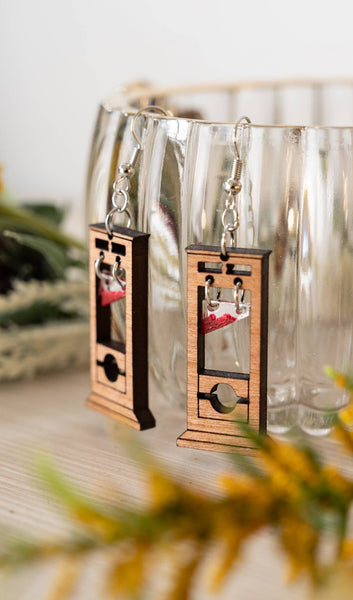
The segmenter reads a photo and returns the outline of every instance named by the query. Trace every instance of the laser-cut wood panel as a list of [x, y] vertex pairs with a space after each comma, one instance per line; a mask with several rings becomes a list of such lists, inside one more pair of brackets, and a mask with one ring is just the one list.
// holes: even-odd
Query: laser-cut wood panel
[[[226, 452], [254, 453], [254, 447], [239, 427], [239, 421], [246, 421], [257, 430], [266, 431], [267, 407], [267, 340], [268, 318], [268, 267], [270, 251], [264, 250], [227, 248], [227, 260], [220, 260], [220, 248], [194, 245], [187, 248], [188, 279], [187, 306], [188, 347], [187, 354], [188, 367], [187, 388], [187, 430], [177, 439], [177, 445]], [[206, 277], [212, 273], [213, 287], [233, 289], [235, 277], [242, 277], [243, 289], [251, 291], [250, 332], [250, 368], [248, 374], [205, 369], [204, 356], [205, 337], [202, 333], [202, 302], [205, 296], [204, 292]], [[215, 395], [213, 389], [220, 383], [225, 383], [231, 386], [240, 400], [232, 411], [228, 411], [224, 414], [213, 407], [218, 405], [213, 401]]]
[[[108, 237], [104, 224], [90, 225], [90, 313], [91, 355], [90, 359], [91, 369], [91, 393], [87, 401], [88, 406], [128, 424], [137, 429], [147, 429], [155, 426], [155, 421], [148, 404], [148, 234], [143, 233], [120, 227]], [[126, 339], [125, 344], [111, 340], [111, 317], [110, 306], [101, 306], [99, 296], [99, 280], [95, 272], [95, 262], [104, 253], [104, 265], [111, 269], [118, 255], [120, 262], [120, 267], [125, 270], [126, 290], [126, 318], [125, 323]]]

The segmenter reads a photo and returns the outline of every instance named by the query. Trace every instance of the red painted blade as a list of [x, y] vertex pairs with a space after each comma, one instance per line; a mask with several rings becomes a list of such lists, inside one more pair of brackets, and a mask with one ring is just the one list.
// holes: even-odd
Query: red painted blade
[[117, 291], [112, 291], [102, 288], [100, 293], [101, 305], [102, 306], [106, 306], [124, 297], [125, 297], [126, 293], [125, 290]]
[[236, 317], [232, 317], [229, 313], [225, 313], [220, 317], [217, 318], [214, 314], [211, 314], [207, 317], [203, 318], [202, 323], [202, 334], [206, 334], [221, 328], [232, 323], [238, 319]]

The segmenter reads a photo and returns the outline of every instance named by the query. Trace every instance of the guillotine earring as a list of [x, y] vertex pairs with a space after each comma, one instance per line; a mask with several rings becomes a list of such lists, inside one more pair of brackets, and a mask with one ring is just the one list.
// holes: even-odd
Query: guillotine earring
[[[130, 162], [119, 166], [117, 177], [113, 184], [112, 207], [106, 217], [105, 222], [90, 225], [89, 255], [90, 275], [90, 343], [91, 392], [87, 402], [88, 406], [127, 424], [137, 429], [147, 429], [155, 426], [155, 420], [149, 408], [148, 395], [148, 234], [130, 228], [131, 222], [129, 188], [142, 148], [141, 140], [137, 137], [135, 128], [138, 117], [146, 111], [155, 111], [167, 116], [171, 114], [156, 106], [146, 106], [135, 114], [132, 124], [131, 132], [136, 144]], [[113, 223], [117, 214], [126, 218], [126, 226], [118, 226]]]
[[268, 276], [269, 250], [236, 248], [236, 232], [239, 227], [238, 195], [241, 190], [242, 163], [237, 146], [237, 130], [242, 121], [251, 122], [247, 117], [243, 117], [235, 124], [234, 137], [235, 158], [231, 176], [224, 184], [226, 197], [222, 220], [223, 229], [219, 247], [190, 245], [186, 248], [187, 258], [187, 429], [177, 440], [177, 446], [198, 448], [226, 452], [253, 453], [255, 449], [253, 444], [245, 435], [238, 422], [246, 422], [257, 430], [266, 431], [267, 407], [267, 330], [268, 308]]

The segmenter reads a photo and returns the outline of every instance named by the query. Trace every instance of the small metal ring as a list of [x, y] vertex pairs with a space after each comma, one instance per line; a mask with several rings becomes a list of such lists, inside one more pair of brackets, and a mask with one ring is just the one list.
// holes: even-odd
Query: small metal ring
[[208, 309], [212, 312], [213, 312], [218, 309], [219, 305], [219, 300], [221, 293], [220, 288], [217, 288], [217, 300], [212, 300], [210, 297], [209, 289], [212, 284], [209, 279], [206, 279], [205, 288], [205, 297], [208, 307]]
[[108, 235], [112, 235], [113, 231], [112, 227], [113, 223], [112, 220], [115, 213], [121, 214], [125, 213], [126, 214], [128, 218], [127, 223], [124, 227], [130, 228], [132, 219], [131, 220], [131, 216], [130, 212], [126, 209], [124, 211], [115, 207], [111, 209], [111, 210], [107, 215], [105, 221], [105, 225]]
[[[234, 298], [235, 310], [237, 314], [242, 314], [245, 312], [246, 308], [242, 303], [244, 298], [245, 290], [243, 290], [241, 281], [239, 281], [235, 284], [234, 293]], [[240, 291], [241, 289], [243, 293], [242, 294], [240, 298]]]
[[115, 207], [109, 211], [106, 216], [105, 221], [105, 227], [108, 234], [109, 235], [113, 234], [112, 233], [112, 226], [111, 228], [113, 216], [116, 211], [117, 213], [117, 208]]
[[96, 259], [95, 264], [95, 272], [97, 276], [100, 280], [112, 282], [112, 277], [108, 274], [101, 271], [101, 266], [103, 262], [104, 258], [104, 253], [101, 253], [99, 257]]
[[230, 244], [233, 249], [236, 245], [235, 233], [237, 229], [237, 228], [233, 231], [229, 231], [230, 236], [231, 240], [231, 244]]
[[113, 192], [117, 192], [122, 188], [118, 187], [125, 181], [129, 182], [129, 178], [123, 175], [120, 175], [113, 183]]
[[131, 216], [131, 215], [128, 209], [126, 209], [125, 211], [125, 215], [126, 214], [128, 218], [126, 226], [128, 228], [130, 228], [132, 219]]
[[[238, 230], [239, 224], [237, 225], [228, 225], [225, 227], [225, 231], [231, 234]], [[231, 236], [232, 238], [234, 237], [232, 236]]]
[[124, 291], [126, 286], [126, 282], [122, 281], [119, 276], [119, 274], [122, 270], [120, 266], [120, 260], [117, 260], [114, 264], [112, 268], [112, 276], [115, 280], [120, 286], [123, 291]]
[[[112, 202], [113, 206], [117, 209], [118, 212], [125, 212], [129, 200], [129, 196], [127, 192], [127, 191], [120, 189], [115, 191], [114, 192], [112, 196]], [[116, 202], [116, 198], [120, 197], [123, 196], [124, 200], [122, 206], [118, 206]]]
[[226, 233], [225, 230], [222, 234], [221, 241], [221, 254], [224, 258], [225, 257], [227, 256], [226, 243]]
[[[239, 216], [237, 211], [234, 207], [234, 209], [225, 209], [223, 212], [221, 221], [223, 226], [225, 230], [229, 231], [235, 231], [239, 226]], [[225, 221], [226, 217], [228, 213], [232, 213], [233, 217], [233, 225], [227, 225]]]
[[236, 208], [234, 200], [234, 196], [232, 196], [229, 194], [228, 193], [225, 204], [225, 208], [228, 210], [235, 210]]
[[234, 290], [234, 299], [235, 309], [237, 313], [240, 311], [240, 304], [239, 289], [240, 289], [242, 284], [239, 282], [238, 281], [235, 285]]
[[230, 236], [230, 240], [231, 240], [229, 245], [232, 247], [235, 247], [235, 233], [239, 227], [235, 227], [230, 225], [226, 227], [225, 227], [223, 232], [222, 235], [221, 241], [221, 245], [225, 247], [226, 245], [226, 240], [227, 232]]
[[227, 233], [229, 233], [231, 239], [229, 245], [234, 248], [235, 246], [235, 235], [234, 235], [237, 228], [233, 228], [233, 226], [230, 226], [230, 228], [225, 228], [222, 234], [221, 239], [221, 259], [223, 260], [227, 260], [228, 256], [227, 251]]

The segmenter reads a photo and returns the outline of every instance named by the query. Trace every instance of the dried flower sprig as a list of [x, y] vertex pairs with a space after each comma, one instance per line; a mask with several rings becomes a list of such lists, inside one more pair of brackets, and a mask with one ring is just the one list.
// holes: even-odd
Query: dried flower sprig
[[[246, 433], [259, 448], [259, 458], [243, 461], [243, 475], [232, 468], [222, 475], [219, 482], [223, 493], [219, 499], [194, 491], [164, 473], [161, 467], [149, 461], [143, 456], [149, 492], [149, 500], [143, 511], [117, 507], [116, 503], [99, 503], [78, 491], [61, 476], [48, 459], [41, 460], [40, 467], [42, 478], [48, 488], [64, 506], [78, 527], [78, 534], [70, 542], [61, 545], [23, 544], [19, 547], [6, 547], [0, 551], [0, 564], [16, 564], [55, 555], [76, 557], [78, 572], [80, 556], [94, 550], [105, 548], [110, 565], [106, 585], [107, 591], [115, 598], [139, 598], [147, 579], [151, 557], [167, 553], [174, 564], [174, 573], [164, 597], [169, 600], [189, 600], [194, 577], [213, 547], [212, 569], [208, 576], [210, 589], [217, 593], [233, 568], [245, 543], [252, 535], [270, 526], [276, 531], [282, 548], [289, 561], [289, 579], [304, 575], [317, 584], [323, 581], [330, 568], [353, 559], [353, 542], [348, 538], [347, 529], [348, 513], [353, 503], [353, 483], [345, 477], [333, 466], [323, 463], [318, 454], [308, 447], [281, 443], [256, 433], [244, 426]], [[321, 547], [328, 533], [334, 537], [336, 544], [329, 565], [321, 561]], [[353, 433], [345, 427], [344, 419], [338, 421], [336, 431], [349, 450], [353, 452]], [[352, 394], [352, 380], [333, 370], [329, 374]], [[72, 593], [75, 579], [72, 575], [69, 585], [61, 587]], [[60, 599], [67, 598], [62, 591]]]

